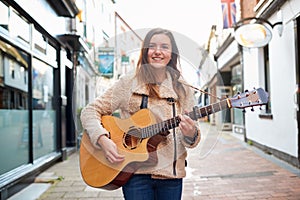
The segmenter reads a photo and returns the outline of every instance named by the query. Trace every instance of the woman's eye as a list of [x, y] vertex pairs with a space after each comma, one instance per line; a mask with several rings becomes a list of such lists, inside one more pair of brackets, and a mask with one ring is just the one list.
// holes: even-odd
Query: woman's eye
[[167, 44], [160, 44], [162, 45], [154, 44], [149, 44], [148, 47], [149, 49], [154, 50], [159, 50], [157, 49], [165, 51], [170, 50], [170, 46]]
[[149, 44], [148, 48], [152, 49], [156, 47], [155, 46], [154, 44]]
[[169, 48], [169, 46], [167, 45], [162, 45], [162, 49], [168, 50]]

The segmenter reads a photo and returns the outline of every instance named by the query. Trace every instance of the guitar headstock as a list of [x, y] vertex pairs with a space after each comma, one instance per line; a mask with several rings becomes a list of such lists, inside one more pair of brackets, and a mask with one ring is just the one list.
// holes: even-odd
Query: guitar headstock
[[231, 105], [234, 108], [244, 108], [258, 106], [264, 105], [268, 103], [269, 97], [268, 93], [261, 88], [259, 88], [251, 91], [247, 91], [243, 93], [239, 94], [236, 95], [231, 98], [229, 98]]

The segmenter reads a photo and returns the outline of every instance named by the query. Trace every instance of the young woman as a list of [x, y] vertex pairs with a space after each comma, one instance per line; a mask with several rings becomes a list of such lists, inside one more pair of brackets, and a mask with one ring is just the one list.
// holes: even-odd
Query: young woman
[[123, 193], [126, 200], [164, 200], [169, 199], [176, 200], [180, 200], [182, 195], [182, 179], [186, 174], [185, 169], [187, 152], [186, 154], [186, 148], [193, 148], [200, 142], [200, 131], [195, 123], [189, 116], [184, 114], [192, 109], [195, 104], [192, 90], [188, 87], [182, 84], [183, 78], [178, 68], [179, 62], [179, 52], [173, 35], [170, 31], [156, 27], [148, 32], [143, 42], [135, 74], [123, 76], [110, 88], [106, 92], [84, 108], [81, 115], [82, 125], [87, 132], [93, 144], [98, 148], [100, 147], [109, 162], [113, 164], [123, 162], [125, 158], [118, 150], [117, 145], [108, 137], [109, 133], [101, 124], [101, 117], [105, 115], [110, 115], [117, 110], [119, 110], [121, 119], [129, 118], [142, 108], [148, 108], [156, 117], [156, 121], [164, 121], [178, 116], [180, 120], [179, 126], [173, 128], [161, 135], [162, 139], [157, 146], [156, 150], [157, 158], [157, 164], [153, 166], [143, 166], [138, 169], [133, 176], [126, 184], [122, 186]]

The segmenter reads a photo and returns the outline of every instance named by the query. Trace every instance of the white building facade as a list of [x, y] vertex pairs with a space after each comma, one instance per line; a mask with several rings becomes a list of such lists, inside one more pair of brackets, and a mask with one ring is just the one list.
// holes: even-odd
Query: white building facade
[[[234, 38], [234, 29], [228, 36], [215, 54], [215, 59], [220, 73], [230, 72], [230, 81], [225, 81], [224, 86], [231, 88], [233, 96], [237, 91], [250, 90], [261, 87], [269, 93], [269, 101], [267, 105], [263, 106], [261, 110], [255, 107], [253, 112], [248, 109], [243, 113], [233, 108], [230, 112], [230, 123], [232, 126], [232, 132], [236, 134], [240, 134], [245, 141], [258, 147], [266, 152], [275, 156], [299, 168], [300, 152], [300, 138], [299, 133], [300, 121], [299, 106], [300, 102], [299, 91], [299, 70], [300, 44], [299, 40], [300, 36], [300, 19], [299, 15], [300, 7], [300, 1], [296, 0], [285, 1], [283, 0], [260, 0], [253, 9], [254, 13], [253, 17], [262, 18], [269, 21], [272, 25], [278, 22], [282, 22], [282, 26], [277, 25], [272, 28], [272, 39], [266, 46], [257, 48], [248, 48], [240, 46]], [[279, 27], [283, 28], [282, 33], [278, 32]], [[218, 83], [209, 87], [218, 87]]]
[[[265, 110], [257, 110], [254, 112], [247, 112], [245, 115], [245, 121], [246, 137], [262, 148], [294, 165], [299, 167], [299, 151], [300, 147], [299, 140], [299, 88], [299, 52], [300, 18], [297, 13], [300, 11], [300, 2], [296, 0], [291, 0], [284, 3], [278, 9], [282, 13], [283, 31], [281, 37], [274, 26], [273, 31], [273, 35], [272, 39], [268, 45], [262, 48], [253, 48], [249, 49], [243, 48], [243, 58], [244, 88], [250, 88], [254, 86], [265, 88], [269, 92], [270, 98], [270, 102], [268, 106]], [[267, 20], [272, 24], [278, 22], [277, 11], [269, 14]], [[269, 7], [262, 7], [262, 10], [257, 11], [262, 15]]]

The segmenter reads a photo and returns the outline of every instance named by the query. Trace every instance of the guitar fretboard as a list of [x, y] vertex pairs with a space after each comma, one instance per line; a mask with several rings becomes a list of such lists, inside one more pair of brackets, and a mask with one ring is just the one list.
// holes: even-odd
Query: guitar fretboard
[[[173, 117], [173, 118], [163, 121], [159, 123], [153, 124], [144, 128], [140, 129], [140, 138], [148, 138], [160, 133], [165, 132], [178, 126], [180, 122], [180, 117], [178, 116]], [[194, 120], [199, 120], [197, 119], [202, 118], [209, 115], [229, 108], [228, 104], [227, 99], [207, 106], [201, 107], [196, 106], [194, 107], [192, 112], [187, 113], [187, 114], [190, 118]]]

